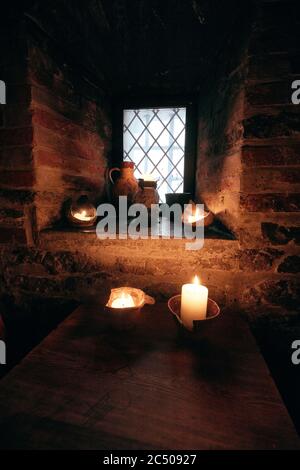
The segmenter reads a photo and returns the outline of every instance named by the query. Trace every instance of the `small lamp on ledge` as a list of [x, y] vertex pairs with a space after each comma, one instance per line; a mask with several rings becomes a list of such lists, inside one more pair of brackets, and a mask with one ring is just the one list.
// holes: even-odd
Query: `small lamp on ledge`
[[79, 227], [90, 227], [94, 225], [97, 217], [96, 209], [92, 203], [89, 200], [87, 195], [81, 195], [76, 201], [72, 201], [67, 211], [67, 217], [68, 221], [72, 226]]
[[190, 225], [194, 227], [201, 223], [205, 226], [207, 226], [211, 225], [214, 219], [212, 212], [204, 210], [199, 209], [196, 204], [192, 201], [188, 202], [191, 206], [184, 210], [184, 212], [182, 216], [182, 223], [186, 225]]

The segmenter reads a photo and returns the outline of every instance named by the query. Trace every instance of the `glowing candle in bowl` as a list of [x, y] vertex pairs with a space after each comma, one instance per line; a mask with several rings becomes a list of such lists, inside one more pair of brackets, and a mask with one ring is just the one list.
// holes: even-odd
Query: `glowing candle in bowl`
[[147, 295], [140, 289], [125, 286], [123, 287], [115, 288], [111, 289], [110, 296], [105, 306], [105, 311], [109, 314], [104, 316], [105, 323], [118, 330], [129, 329], [135, 326], [139, 322], [141, 310], [145, 304], [152, 304], [156, 301], [151, 297]]
[[115, 299], [112, 303], [111, 306], [111, 308], [128, 308], [135, 307], [135, 304], [133, 299], [131, 295], [127, 293], [122, 293], [120, 297]]
[[66, 216], [68, 221], [72, 226], [81, 227], [86, 227], [93, 226], [97, 218], [97, 214], [95, 206], [91, 203], [86, 195], [82, 195], [76, 200], [71, 200], [66, 206]]
[[205, 218], [206, 215], [204, 210], [199, 207], [198, 206], [193, 204], [192, 207], [187, 207], [184, 212], [182, 217], [183, 223], [190, 224], [195, 224]]
[[186, 207], [182, 216], [182, 220], [183, 224], [185, 224], [195, 226], [202, 224], [204, 225], [202, 226], [207, 226], [211, 225], [214, 219], [214, 218], [213, 214], [209, 211], [205, 211], [204, 208], [198, 205], [188, 203], [190, 204]]
[[199, 278], [196, 275], [192, 283], [188, 284], [183, 284], [181, 292], [181, 320], [187, 329], [192, 330], [193, 328], [193, 320], [204, 320], [206, 316], [208, 297], [208, 289], [204, 286], [200, 284]]
[[190, 224], [192, 224], [197, 222], [204, 218], [204, 214], [197, 206], [195, 212], [189, 215], [188, 214], [187, 222]]
[[91, 219], [91, 217], [87, 215], [87, 211], [85, 210], [80, 211], [82, 212], [76, 212], [73, 214], [74, 218], [75, 218], [82, 221], [90, 221]]

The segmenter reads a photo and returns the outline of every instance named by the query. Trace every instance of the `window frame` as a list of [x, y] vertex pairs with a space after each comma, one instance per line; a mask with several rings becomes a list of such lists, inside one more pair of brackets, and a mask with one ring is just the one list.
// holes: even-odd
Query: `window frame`
[[163, 97], [159, 96], [152, 97], [138, 96], [132, 97], [128, 96], [126, 97], [122, 96], [117, 98], [113, 101], [112, 116], [112, 165], [118, 167], [123, 161], [123, 110], [128, 109], [175, 108], [186, 107], [186, 125], [185, 138], [184, 161], [184, 172], [183, 191], [191, 194], [193, 199], [195, 196], [196, 165], [197, 133], [197, 101], [194, 97], [186, 96]]

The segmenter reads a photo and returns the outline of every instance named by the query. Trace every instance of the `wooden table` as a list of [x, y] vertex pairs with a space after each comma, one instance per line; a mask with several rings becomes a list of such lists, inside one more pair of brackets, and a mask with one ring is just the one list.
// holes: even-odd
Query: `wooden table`
[[128, 331], [111, 331], [100, 306], [81, 306], [54, 331], [0, 382], [0, 448], [71, 449], [250, 449], [300, 448], [299, 439], [267, 368], [245, 323], [237, 315], [224, 314], [216, 320], [207, 338], [194, 344], [180, 340], [175, 323], [164, 304], [145, 307], [135, 329]]

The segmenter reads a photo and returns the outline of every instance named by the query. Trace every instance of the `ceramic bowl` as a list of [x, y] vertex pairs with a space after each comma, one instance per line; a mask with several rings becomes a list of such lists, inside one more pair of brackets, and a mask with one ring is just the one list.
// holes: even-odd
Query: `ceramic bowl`
[[208, 332], [211, 327], [213, 327], [215, 320], [219, 318], [220, 313], [220, 309], [217, 303], [208, 297], [207, 312], [206, 318], [202, 320], [198, 320], [193, 322], [194, 325], [193, 330], [188, 330], [184, 325], [181, 319], [181, 295], [175, 295], [169, 299], [168, 303], [168, 307], [170, 311], [173, 315], [176, 322], [180, 330], [184, 333], [188, 335], [195, 336], [202, 336], [204, 332]]

